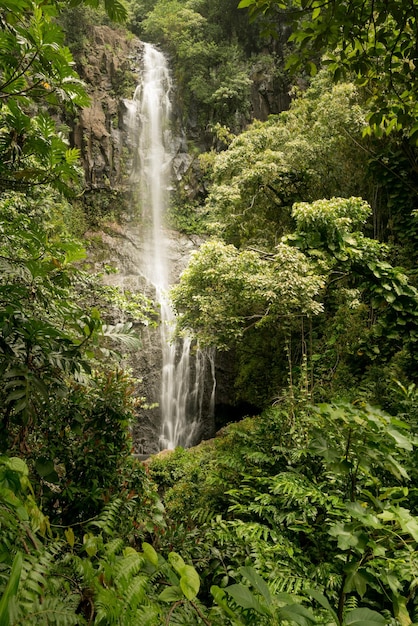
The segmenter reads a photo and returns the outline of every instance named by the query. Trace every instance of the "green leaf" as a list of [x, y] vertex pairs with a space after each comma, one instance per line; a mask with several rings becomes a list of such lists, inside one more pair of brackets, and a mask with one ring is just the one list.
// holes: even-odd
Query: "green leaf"
[[124, 22], [127, 18], [128, 12], [124, 4], [118, 0], [104, 0], [105, 9], [109, 16], [111, 20], [120, 23]]
[[310, 76], [315, 76], [317, 73], [317, 68], [316, 64], [312, 62], [308, 62], [307, 65], [307, 70]]
[[344, 622], [344, 626], [375, 626], [384, 625], [387, 623], [385, 618], [377, 612], [366, 608], [358, 608], [353, 610], [346, 614]]
[[148, 561], [153, 565], [156, 567], [158, 566], [158, 555], [153, 546], [146, 542], [143, 542], [142, 547], [143, 552], [146, 559]]
[[83, 540], [83, 544], [86, 551], [89, 556], [91, 557], [96, 555], [98, 549], [97, 542], [97, 537], [96, 537], [90, 533], [84, 535]]
[[345, 582], [344, 589], [345, 592], [348, 593], [354, 590], [359, 594], [362, 599], [367, 589], [367, 581], [366, 577], [362, 573], [357, 570], [355, 570], [348, 575]]
[[397, 429], [388, 427], [390, 428], [387, 429], [388, 434], [392, 437], [400, 448], [410, 451], [414, 448], [413, 447], [411, 440], [407, 437], [400, 433]]
[[393, 603], [395, 616], [402, 626], [409, 626], [412, 622], [412, 621], [406, 606], [408, 599], [395, 593]]
[[359, 536], [357, 532], [352, 532], [346, 528], [344, 524], [338, 523], [330, 528], [328, 532], [330, 536], [337, 538], [338, 543], [338, 547], [342, 550], [347, 550], [358, 545], [359, 541]]
[[383, 464], [385, 468], [395, 476], [400, 481], [403, 477], [405, 480], [409, 480], [409, 475], [403, 467], [392, 455], [388, 454], [384, 460]]
[[15, 556], [13, 562], [9, 579], [4, 592], [0, 601], [0, 626], [9, 626], [10, 624], [9, 604], [11, 599], [17, 594], [22, 568], [23, 562], [22, 553], [18, 552]]
[[44, 458], [46, 457], [42, 457], [37, 460], [35, 464], [36, 470], [41, 477], [44, 478], [48, 476], [50, 474], [55, 471], [54, 464], [54, 462], [50, 459]]
[[281, 608], [278, 610], [279, 615], [282, 619], [294, 622], [300, 626], [309, 626], [316, 623], [316, 619], [310, 610], [300, 604], [294, 603]]
[[171, 552], [168, 556], [168, 560], [177, 573], [181, 575], [181, 570], [185, 567], [185, 563], [181, 556], [175, 552]]
[[167, 602], [176, 602], [183, 599], [183, 594], [181, 589], [177, 586], [169, 586], [160, 593], [158, 597], [160, 601]]
[[310, 588], [306, 590], [306, 594], [309, 595], [319, 603], [322, 607], [328, 611], [334, 620], [337, 625], [339, 622], [337, 614], [333, 609], [330, 604], [326, 596], [317, 590]]
[[230, 618], [232, 618], [234, 626], [244, 626], [242, 622], [238, 620], [237, 616], [234, 612], [228, 605], [226, 599], [226, 595], [225, 590], [213, 584], [210, 589], [212, 595], [215, 601]]
[[71, 527], [67, 529], [65, 529], [64, 533], [67, 541], [71, 548], [73, 548], [75, 544], [75, 536], [72, 528]]
[[266, 583], [262, 577], [258, 574], [254, 568], [250, 567], [242, 567], [239, 571], [254, 587], [264, 598], [266, 600], [267, 604], [271, 604], [271, 595], [268, 587]]
[[398, 513], [397, 517], [403, 531], [409, 533], [413, 538], [418, 543], [418, 518], [412, 516], [410, 512], [406, 509], [400, 506], [397, 511]]
[[262, 605], [247, 587], [241, 584], [235, 584], [230, 586], [226, 587], [225, 591], [229, 594], [238, 605], [245, 609], [252, 609], [259, 613], [263, 615], [271, 615], [271, 611], [266, 607]]
[[18, 457], [2, 457], [8, 460], [7, 464], [10, 469], [23, 475], [24, 476], [28, 476], [29, 471], [26, 462]]
[[193, 600], [197, 595], [199, 591], [200, 585], [200, 579], [198, 574], [194, 567], [190, 565], [185, 565], [181, 570], [180, 587], [183, 592], [185, 596], [188, 600]]

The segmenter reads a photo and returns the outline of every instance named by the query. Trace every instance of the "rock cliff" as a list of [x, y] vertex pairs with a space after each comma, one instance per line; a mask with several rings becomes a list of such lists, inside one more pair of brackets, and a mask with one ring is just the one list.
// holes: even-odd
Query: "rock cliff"
[[85, 178], [85, 183], [88, 190], [123, 190], [126, 182], [126, 154], [124, 150], [123, 128], [124, 99], [132, 94], [137, 81], [137, 73], [141, 57], [142, 43], [134, 37], [128, 37], [125, 30], [113, 29], [105, 25], [90, 25], [86, 43], [83, 48], [83, 54], [78, 57], [77, 68], [81, 78], [85, 81], [91, 100], [90, 107], [82, 109], [79, 116], [74, 122], [72, 128], [72, 139], [74, 146], [80, 149]]

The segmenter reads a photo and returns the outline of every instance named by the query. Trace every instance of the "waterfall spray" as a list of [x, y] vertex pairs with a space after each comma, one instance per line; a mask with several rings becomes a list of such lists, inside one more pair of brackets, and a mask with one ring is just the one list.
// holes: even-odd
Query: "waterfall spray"
[[[156, 298], [160, 308], [160, 335], [162, 355], [161, 391], [159, 401], [161, 417], [159, 449], [192, 446], [199, 439], [202, 421], [203, 397], [203, 386], [206, 375], [206, 356], [194, 346], [189, 338], [173, 341], [171, 336], [174, 323], [174, 316], [167, 294], [170, 284], [169, 243], [164, 231], [164, 216], [169, 200], [171, 166], [174, 153], [170, 127], [171, 107], [170, 96], [172, 85], [167, 62], [163, 54], [150, 44], [144, 44], [143, 65], [140, 82], [136, 89], [133, 100], [128, 107], [128, 127], [135, 146], [131, 179], [133, 184], [139, 188], [138, 201], [140, 205], [147, 242], [147, 247], [141, 269], [147, 280], [154, 286]], [[213, 411], [215, 385], [213, 355], [208, 360], [213, 381], [208, 411]]]

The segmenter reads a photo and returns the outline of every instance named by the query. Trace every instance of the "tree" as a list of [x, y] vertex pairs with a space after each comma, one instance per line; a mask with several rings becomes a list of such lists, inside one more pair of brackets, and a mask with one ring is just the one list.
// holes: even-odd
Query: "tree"
[[409, 375], [416, 375], [415, 347], [418, 337], [418, 293], [401, 268], [392, 266], [387, 259], [388, 247], [363, 235], [362, 229], [371, 212], [369, 204], [360, 198], [334, 198], [294, 204], [292, 210], [295, 227], [293, 231], [283, 236], [279, 244], [270, 252], [259, 249], [239, 249], [216, 240], [207, 242], [192, 257], [172, 295], [180, 329], [190, 331], [202, 344], [237, 350], [238, 375], [236, 382], [246, 400], [260, 407], [279, 394], [288, 373], [292, 388], [297, 380], [306, 395], [312, 394], [317, 380], [320, 395], [342, 367], [339, 392], [355, 393], [359, 380], [374, 363], [389, 365], [401, 353], [408, 364]]
[[239, 251], [232, 245], [226, 245], [219, 241], [209, 241], [193, 256], [178, 285], [173, 288], [172, 293], [174, 304], [178, 312], [180, 328], [193, 331], [202, 345], [215, 345], [219, 348], [227, 349], [242, 338], [243, 334], [251, 328], [266, 325], [274, 332], [275, 327], [288, 317], [304, 315], [315, 315], [322, 310], [321, 304], [315, 300], [322, 285], [322, 277], [314, 271], [314, 267], [297, 249], [280, 243], [271, 255], [263, 255], [251, 250]]
[[292, 33], [289, 39], [294, 49], [287, 62], [288, 68], [297, 68], [305, 63], [310, 74], [316, 73], [317, 58], [322, 56], [321, 63], [328, 66], [335, 78], [355, 77], [366, 90], [371, 109], [368, 131], [380, 135], [395, 132], [404, 132], [414, 144], [418, 139], [418, 106], [417, 102], [418, 82], [416, 69], [417, 59], [418, 23], [417, 16], [418, 0], [343, 0], [328, 0], [324, 2], [317, 0], [241, 0], [239, 7], [248, 8], [252, 17], [265, 16], [273, 25], [282, 22], [291, 23]]
[[182, 102], [183, 114], [189, 124], [199, 126], [205, 134], [209, 130], [208, 125], [217, 122], [240, 130], [249, 119], [250, 97], [250, 66], [243, 49], [245, 42], [246, 28], [238, 28], [242, 18], [233, 0], [220, 3], [171, 0], [158, 0], [142, 21], [138, 31], [139, 35], [161, 45], [169, 54], [173, 61], [173, 68], [177, 86], [177, 94]]
[[335, 195], [359, 195], [367, 193], [366, 166], [365, 152], [361, 151], [355, 143], [361, 141], [361, 131], [365, 123], [365, 115], [356, 88], [350, 83], [333, 86], [325, 73], [320, 73], [313, 81], [309, 89], [294, 100], [289, 110], [263, 123], [256, 121], [244, 132], [237, 136], [226, 150], [215, 156], [213, 171], [213, 183], [210, 189], [207, 205], [215, 233], [238, 247], [249, 245], [261, 246], [268, 249], [276, 244], [282, 234], [292, 228], [290, 213], [293, 203], [301, 200], [310, 201]]

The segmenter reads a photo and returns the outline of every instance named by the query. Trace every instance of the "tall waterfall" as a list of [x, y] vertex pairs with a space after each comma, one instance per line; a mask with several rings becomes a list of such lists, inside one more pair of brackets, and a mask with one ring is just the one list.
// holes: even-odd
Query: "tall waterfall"
[[213, 410], [215, 384], [213, 357], [203, 354], [193, 346], [190, 339], [172, 341], [171, 336], [174, 324], [174, 316], [167, 294], [170, 283], [170, 244], [164, 228], [164, 215], [168, 206], [172, 162], [174, 155], [172, 136], [170, 130], [172, 84], [166, 59], [163, 54], [151, 45], [145, 43], [140, 81], [136, 89], [133, 100], [129, 103], [127, 124], [131, 135], [131, 142], [135, 147], [132, 171], [132, 182], [138, 189], [138, 201], [141, 208], [146, 247], [141, 270], [148, 282], [154, 286], [161, 317], [160, 334], [162, 357], [161, 388], [159, 402], [161, 421], [159, 444], [160, 449], [179, 446], [188, 447], [196, 443], [200, 435], [204, 395], [204, 380], [207, 376], [206, 365], [208, 360], [212, 377], [209, 406], [206, 410]]

